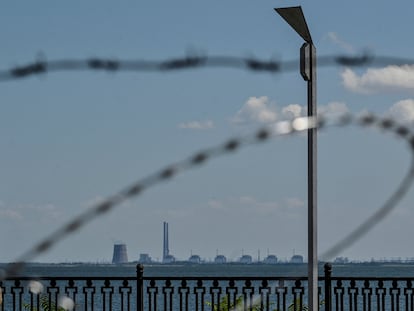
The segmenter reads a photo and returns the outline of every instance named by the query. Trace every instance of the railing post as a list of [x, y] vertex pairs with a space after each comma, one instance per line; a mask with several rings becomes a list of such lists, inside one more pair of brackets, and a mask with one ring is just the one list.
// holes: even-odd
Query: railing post
[[325, 291], [325, 311], [331, 311], [332, 305], [332, 301], [331, 297], [332, 293], [331, 287], [332, 288], [331, 282], [332, 266], [330, 263], [325, 263], [324, 268]]
[[144, 267], [142, 264], [138, 264], [137, 267], [137, 291], [136, 295], [137, 299], [136, 304], [136, 310], [139, 311], [143, 311], [144, 309], [144, 294], [143, 296], [144, 290], [144, 284], [143, 277]]

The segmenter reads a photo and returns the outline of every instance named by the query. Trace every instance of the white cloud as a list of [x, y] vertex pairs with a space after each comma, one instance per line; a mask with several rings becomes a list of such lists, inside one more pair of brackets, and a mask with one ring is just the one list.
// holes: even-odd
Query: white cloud
[[5, 207], [4, 203], [0, 208], [0, 219], [23, 220], [23, 219], [30, 220], [37, 220], [39, 219], [47, 221], [51, 219], [56, 219], [60, 218], [62, 214], [61, 209], [52, 204], [36, 205], [30, 205], [32, 204], [24, 205], [20, 205], [9, 207]]
[[62, 213], [61, 214], [61, 209], [56, 206], [52, 204], [47, 204], [43, 205], [29, 205], [19, 206], [17, 207], [23, 216], [26, 218], [34, 217], [29, 214], [36, 214], [38, 217], [46, 220], [46, 218], [51, 219], [57, 219], [61, 217]]
[[244, 209], [249, 212], [257, 213], [262, 214], [270, 214], [276, 212], [281, 209], [281, 206], [275, 201], [262, 201], [258, 199], [251, 196], [243, 196], [239, 198], [238, 199], [238, 203], [237, 201], [238, 206]]
[[0, 218], [12, 220], [19, 220], [23, 219], [22, 215], [18, 212], [16, 210], [10, 209], [0, 209]]
[[[250, 97], [242, 107], [231, 120], [233, 123], [240, 124], [251, 122], [265, 124], [269, 124], [283, 120], [291, 120], [295, 118], [307, 116], [307, 105], [302, 106], [298, 104], [290, 104], [280, 108], [273, 104], [271, 102], [265, 95], [260, 97]], [[318, 105], [318, 113], [331, 117], [336, 117], [349, 112], [349, 109], [344, 102], [337, 101], [333, 101], [323, 105]]]
[[213, 121], [209, 120], [205, 120], [207, 121], [196, 121], [184, 122], [179, 124], [178, 127], [184, 129], [193, 129], [200, 130], [211, 129], [215, 126], [214, 125]]
[[406, 99], [397, 102], [391, 106], [387, 114], [396, 119], [400, 122], [402, 123], [406, 123], [413, 122], [414, 120], [414, 99]]
[[299, 198], [294, 197], [286, 199], [286, 203], [289, 208], [301, 208], [305, 206], [305, 202], [301, 199]]
[[334, 102], [330, 102], [327, 104], [318, 106], [318, 113], [322, 114], [326, 116], [332, 116], [341, 115], [349, 112], [349, 108], [347, 106], [344, 102], [332, 101]]
[[237, 213], [248, 214], [267, 215], [280, 214], [278, 213], [287, 214], [295, 214], [298, 212], [291, 209], [294, 208], [299, 208], [304, 206], [304, 201], [298, 198], [288, 198], [283, 201], [283, 204], [276, 201], [263, 201], [259, 199], [252, 196], [241, 196], [239, 197], [230, 197], [219, 200], [215, 199], [211, 200], [207, 203], [208, 207], [213, 210], [219, 210], [225, 212], [233, 213], [237, 211]]
[[98, 195], [90, 199], [85, 201], [86, 202], [81, 203], [81, 206], [85, 208], [92, 208], [101, 203], [105, 201], [105, 198], [102, 196]]
[[305, 116], [307, 111], [306, 107], [303, 107], [297, 104], [291, 104], [282, 108], [282, 113], [283, 117], [287, 119], [291, 119], [303, 116]]
[[400, 66], [392, 65], [384, 68], [369, 69], [363, 74], [359, 76], [352, 70], [350, 68], [346, 68], [341, 75], [343, 81], [343, 85], [349, 90], [354, 92], [367, 94], [380, 92], [383, 91], [414, 90], [414, 65], [404, 65]]
[[327, 37], [330, 41], [339, 46], [347, 52], [352, 53], [356, 52], [355, 51], [354, 47], [350, 44], [346, 42], [339, 37], [337, 33], [333, 32], [329, 32], [327, 35]]
[[266, 123], [271, 123], [276, 121], [278, 116], [276, 108], [269, 100], [267, 96], [262, 96], [260, 97], [250, 97], [242, 107], [236, 114], [232, 119], [232, 123], [245, 123], [249, 122]]
[[209, 200], [207, 204], [209, 208], [215, 209], [219, 209], [223, 208], [223, 205], [221, 201], [217, 200]]
[[[317, 109], [319, 114], [323, 114], [324, 116], [333, 117], [347, 113], [350, 111], [346, 103], [338, 101], [333, 101], [323, 105], [318, 105]], [[307, 115], [307, 106], [301, 106], [297, 104], [292, 104], [287, 106], [286, 106], [281, 109], [281, 114], [284, 119], [293, 119], [298, 117], [302, 117]]]

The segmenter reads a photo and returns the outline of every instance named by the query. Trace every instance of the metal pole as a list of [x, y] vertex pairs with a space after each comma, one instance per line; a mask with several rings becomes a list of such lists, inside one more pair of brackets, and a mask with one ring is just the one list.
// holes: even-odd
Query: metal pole
[[332, 274], [332, 265], [329, 263], [325, 263], [324, 268], [324, 274], [325, 276], [324, 280], [325, 286], [325, 311], [331, 311], [332, 307], [331, 291], [332, 291], [332, 282], [331, 278]]
[[[317, 245], [317, 128], [308, 129], [308, 302], [309, 310], [318, 311], [318, 268]], [[307, 80], [307, 114], [309, 118], [316, 118], [317, 114], [316, 91], [316, 49], [313, 43], [305, 43], [301, 49], [301, 73], [304, 79]]]
[[144, 267], [142, 264], [138, 264], [136, 267], [137, 271], [137, 280], [136, 299], [136, 310], [139, 311], [144, 311], [144, 281], [143, 279]]

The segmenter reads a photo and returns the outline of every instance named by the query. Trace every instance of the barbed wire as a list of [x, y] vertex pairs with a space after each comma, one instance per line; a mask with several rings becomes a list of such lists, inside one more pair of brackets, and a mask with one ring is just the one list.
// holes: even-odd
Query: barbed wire
[[[265, 60], [251, 57], [247, 58], [231, 56], [204, 56], [191, 55], [178, 58], [171, 58], [159, 61], [143, 60], [122, 60], [99, 58], [93, 58], [81, 60], [67, 59], [48, 61], [41, 59], [25, 65], [17, 66], [7, 70], [0, 70], [0, 82], [9, 81], [28, 77], [34, 75], [44, 74], [48, 72], [69, 71], [85, 71], [83, 70], [117, 72], [121, 71], [134, 72], [165, 72], [198, 68], [205, 67], [213, 67], [243, 69], [258, 72], [277, 73], [286, 72], [298, 69], [298, 60], [283, 61], [271, 60]], [[345, 66], [349, 67], [372, 66], [401, 65], [414, 64], [414, 59], [382, 56], [375, 56], [368, 53], [357, 56], [341, 55], [321, 56], [317, 58], [318, 67], [329, 66]]]
[[407, 127], [389, 118], [380, 118], [370, 114], [355, 117], [350, 114], [345, 114], [335, 118], [316, 117], [301, 117], [288, 121], [280, 121], [268, 127], [263, 128], [252, 134], [238, 138], [230, 139], [223, 144], [197, 152], [188, 158], [170, 165], [136, 182], [108, 198], [104, 201], [93, 206], [61, 227], [24, 253], [14, 262], [8, 265], [0, 276], [0, 281], [17, 274], [24, 267], [25, 263], [48, 251], [66, 237], [76, 232], [93, 220], [107, 213], [128, 199], [138, 196], [145, 190], [170, 179], [183, 172], [200, 166], [209, 160], [220, 156], [233, 153], [244, 146], [261, 143], [269, 140], [274, 137], [295, 135], [294, 134], [316, 128], [321, 129], [328, 127], [338, 126], [342, 127], [352, 125], [378, 128], [395, 134], [409, 143], [413, 159], [409, 172], [397, 189], [380, 209], [357, 229], [352, 232], [343, 240], [336, 244], [324, 254], [326, 260], [343, 251], [370, 230], [389, 213], [406, 193], [413, 182], [414, 176], [414, 133]]

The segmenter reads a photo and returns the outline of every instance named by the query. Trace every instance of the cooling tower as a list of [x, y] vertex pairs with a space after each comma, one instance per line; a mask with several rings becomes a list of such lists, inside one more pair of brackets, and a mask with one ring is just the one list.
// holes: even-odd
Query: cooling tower
[[128, 261], [127, 253], [127, 249], [125, 244], [115, 244], [114, 246], [112, 263], [115, 264], [120, 264], [127, 263]]

